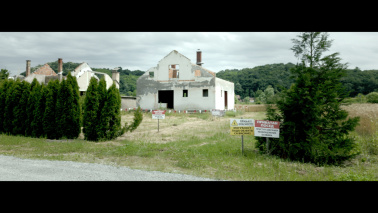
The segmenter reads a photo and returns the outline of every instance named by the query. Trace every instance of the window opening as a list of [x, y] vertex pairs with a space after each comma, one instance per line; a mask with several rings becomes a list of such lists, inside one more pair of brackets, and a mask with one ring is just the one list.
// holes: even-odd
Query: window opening
[[208, 89], [203, 89], [203, 97], [208, 97]]
[[188, 90], [183, 90], [183, 97], [188, 97]]
[[149, 72], [149, 77], [152, 78], [154, 77], [154, 72]]
[[179, 64], [172, 64], [168, 66], [169, 70], [169, 78], [179, 78]]

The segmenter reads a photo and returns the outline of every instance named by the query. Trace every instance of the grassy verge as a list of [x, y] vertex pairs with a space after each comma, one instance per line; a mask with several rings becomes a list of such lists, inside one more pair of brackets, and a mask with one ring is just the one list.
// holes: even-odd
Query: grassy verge
[[[321, 167], [311, 164], [289, 161], [258, 153], [254, 147], [255, 143], [254, 136], [244, 136], [244, 153], [241, 152], [241, 136], [233, 136], [229, 134], [229, 118], [242, 118], [265, 119], [265, 112], [239, 112], [233, 113], [229, 112], [223, 117], [214, 118], [209, 114], [190, 114], [166, 113], [166, 119], [159, 121], [159, 133], [157, 129], [157, 120], [152, 119], [151, 113], [144, 113], [144, 119], [140, 126], [133, 133], [127, 133], [116, 140], [96, 143], [86, 141], [81, 138], [73, 140], [49, 140], [42, 138], [34, 138], [0, 135], [0, 155], [11, 155], [24, 158], [75, 161], [106, 164], [117, 166], [126, 166], [130, 168], [187, 174], [215, 179], [243, 181], [353, 181], [378, 180], [378, 159], [375, 146], [378, 135], [362, 135], [357, 132], [353, 133], [360, 145], [362, 151], [361, 155], [341, 166], [327, 166]], [[123, 121], [132, 121], [132, 113], [123, 113]]]

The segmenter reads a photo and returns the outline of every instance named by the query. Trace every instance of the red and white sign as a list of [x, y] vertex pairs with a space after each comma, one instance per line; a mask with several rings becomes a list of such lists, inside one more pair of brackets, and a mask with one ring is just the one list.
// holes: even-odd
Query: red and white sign
[[255, 120], [255, 123], [254, 136], [263, 137], [279, 138], [279, 127], [280, 123], [277, 121], [259, 120]]
[[163, 110], [153, 110], [152, 113], [152, 119], [165, 119], [165, 112], [167, 111]]

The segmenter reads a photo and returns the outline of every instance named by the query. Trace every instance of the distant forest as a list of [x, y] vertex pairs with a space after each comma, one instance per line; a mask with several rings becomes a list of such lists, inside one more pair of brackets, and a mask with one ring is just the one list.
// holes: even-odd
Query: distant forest
[[[216, 73], [216, 77], [233, 82], [235, 85], [235, 94], [240, 95], [242, 99], [246, 97], [255, 97], [255, 92], [259, 90], [263, 91], [270, 85], [275, 89], [275, 93], [281, 91], [280, 85], [285, 88], [289, 88], [294, 81], [291, 77], [289, 69], [296, 65], [292, 63], [285, 64], [281, 63], [269, 64], [252, 68], [245, 68], [240, 70], [236, 69], [228, 70], [223, 70]], [[342, 83], [349, 92], [349, 97], [355, 97], [360, 93], [365, 95], [371, 92], [378, 92], [378, 70], [366, 70], [362, 71], [357, 67], [354, 69], [347, 69], [347, 75], [341, 79]]]
[[[216, 73], [216, 77], [233, 82], [235, 85], [235, 94], [240, 95], [242, 100], [246, 97], [254, 97], [257, 90], [265, 90], [270, 84], [274, 89], [275, 93], [281, 91], [280, 87], [289, 88], [294, 81], [291, 77], [289, 69], [296, 65], [292, 63], [278, 63], [274, 64], [269, 64], [252, 68], [236, 69], [229, 69], [220, 71]], [[365, 95], [371, 92], [378, 92], [378, 70], [366, 70], [362, 71], [357, 67], [353, 69], [347, 69], [347, 76], [343, 77], [341, 81], [345, 87], [350, 93], [349, 97], [355, 97], [360, 93]], [[127, 69], [120, 68], [120, 91], [121, 95], [132, 96], [136, 96], [136, 80], [146, 71], [136, 70], [132, 71]], [[63, 75], [67, 75], [69, 71], [72, 71], [82, 63], [63, 62]], [[92, 68], [93, 71], [103, 72], [108, 74], [111, 78], [111, 69], [107, 68]], [[51, 68], [56, 71], [58, 70], [58, 61], [48, 63]], [[31, 72], [32, 72], [44, 65], [39, 65], [31, 68]], [[25, 76], [25, 72], [20, 74]]]

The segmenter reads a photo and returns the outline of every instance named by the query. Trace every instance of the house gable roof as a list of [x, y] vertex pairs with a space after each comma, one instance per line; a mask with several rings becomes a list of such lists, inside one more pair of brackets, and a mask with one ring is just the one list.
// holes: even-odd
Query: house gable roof
[[39, 75], [53, 76], [57, 76], [57, 75], [51, 67], [46, 63], [47, 64], [45, 64], [41, 67], [39, 68], [35, 71], [32, 73]]

